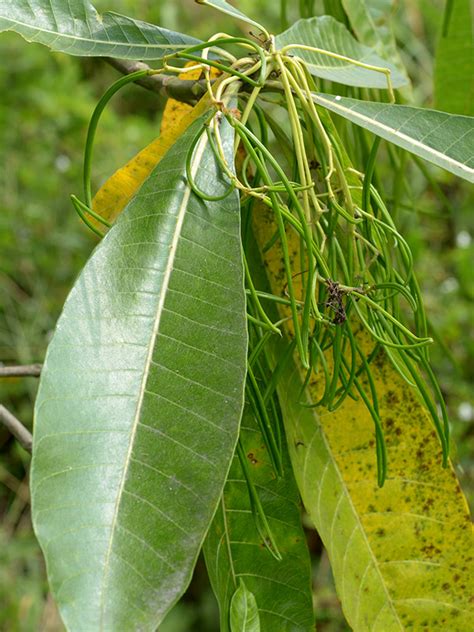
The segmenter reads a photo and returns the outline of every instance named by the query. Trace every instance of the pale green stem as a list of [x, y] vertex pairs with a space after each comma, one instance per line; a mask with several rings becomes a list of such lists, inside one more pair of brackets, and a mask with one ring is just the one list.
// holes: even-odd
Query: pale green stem
[[281, 49], [281, 54], [286, 54], [288, 50], [298, 49], [325, 55], [332, 58], [349, 63], [353, 65], [384, 74], [387, 81], [387, 87], [389, 94], [390, 100], [393, 104], [395, 100], [391, 78], [391, 73], [390, 69], [365, 63], [346, 56], [334, 52], [319, 48], [301, 44], [289, 44]]

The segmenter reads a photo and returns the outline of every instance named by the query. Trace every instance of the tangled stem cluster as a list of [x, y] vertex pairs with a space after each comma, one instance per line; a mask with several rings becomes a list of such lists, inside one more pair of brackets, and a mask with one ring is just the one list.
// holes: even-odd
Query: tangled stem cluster
[[[134, 73], [117, 81], [101, 99], [92, 117], [85, 156], [84, 177], [85, 203], [73, 198], [76, 209], [91, 228], [88, 215], [106, 224], [92, 209], [90, 178], [93, 141], [99, 118], [110, 98], [124, 85], [148, 73], [203, 71], [211, 109], [189, 152], [187, 160], [187, 180], [196, 195], [208, 201], [221, 199], [237, 188], [242, 195], [242, 210], [249, 216], [265, 207], [272, 212], [275, 231], [264, 251], [278, 243], [284, 267], [285, 291], [283, 296], [258, 290], [249, 263], [245, 260], [250, 338], [247, 389], [247, 400], [255, 412], [277, 473], [282, 472], [279, 413], [275, 393], [279, 367], [273, 369], [267, 343], [290, 320], [296, 349], [308, 383], [313, 372], [324, 385], [320, 400], [312, 405], [334, 410], [349, 396], [363, 399], [374, 421], [379, 485], [383, 484], [387, 471], [387, 457], [373, 374], [373, 360], [382, 348], [405, 381], [416, 388], [430, 411], [443, 448], [443, 463], [447, 463], [449, 430], [443, 398], [429, 364], [427, 324], [409, 245], [398, 231], [384, 201], [371, 182], [379, 143], [375, 140], [363, 174], [354, 169], [328, 113], [315, 105], [313, 95], [319, 89], [304, 60], [291, 53], [301, 48], [341, 59], [340, 55], [301, 45], [288, 45], [277, 51], [273, 36], [255, 41], [219, 33], [204, 43], [166, 57], [161, 69]], [[221, 197], [199, 189], [192, 174], [193, 151], [204, 133], [230, 186]], [[238, 174], [226, 158], [220, 132], [223, 119], [235, 130], [235, 155], [241, 147], [244, 155]], [[374, 349], [368, 357], [363, 351], [354, 332], [358, 322], [374, 339]], [[389, 94], [393, 96], [388, 70], [345, 58], [344, 60], [386, 74]], [[276, 157], [269, 148], [271, 133], [280, 143], [284, 157]], [[296, 262], [288, 242], [297, 235], [299, 242], [299, 255]], [[223, 73], [217, 82], [211, 81], [211, 67]], [[274, 305], [280, 305], [287, 317], [275, 316]], [[245, 50], [241, 58], [233, 54], [236, 48]], [[188, 66], [172, 65], [178, 60], [187, 60]], [[232, 106], [237, 96], [239, 108]]]

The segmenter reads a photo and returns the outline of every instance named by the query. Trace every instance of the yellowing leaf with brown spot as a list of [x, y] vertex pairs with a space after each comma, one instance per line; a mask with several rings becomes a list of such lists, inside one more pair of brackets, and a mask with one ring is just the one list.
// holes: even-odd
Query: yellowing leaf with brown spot
[[[162, 118], [160, 136], [153, 141], [113, 174], [103, 185], [96, 194], [93, 201], [93, 210], [106, 220], [112, 223], [127, 204], [160, 160], [191, 124], [195, 120], [211, 107], [208, 96], [204, 96], [195, 107], [172, 99], [168, 99]], [[199, 79], [200, 73], [199, 69], [180, 74], [181, 79]], [[102, 225], [91, 217], [90, 222], [102, 230]]]
[[[280, 382], [279, 394], [294, 472], [304, 504], [328, 551], [339, 597], [348, 623], [355, 632], [390, 632], [410, 630], [414, 632], [467, 632], [474, 629], [474, 539], [467, 505], [452, 467], [442, 469], [439, 442], [427, 412], [414, 393], [402, 380], [384, 355], [380, 354], [372, 364], [388, 451], [388, 478], [382, 490], [376, 485], [376, 464], [373, 420], [362, 401], [348, 399], [333, 413], [322, 407], [310, 408], [300, 405], [304, 398], [308, 404], [320, 398], [322, 382], [314, 373], [307, 389], [301, 398], [302, 372], [294, 365], [289, 365]], [[263, 256], [272, 292], [283, 295], [286, 285], [282, 269], [281, 253], [277, 244]], [[261, 207], [256, 216], [254, 231], [261, 251], [273, 233], [275, 225]], [[356, 331], [356, 337], [368, 354], [374, 347], [366, 332]], [[299, 238], [289, 235], [290, 251], [299, 252]], [[296, 280], [299, 257], [298, 253], [292, 260]]]
[[[193, 110], [193, 106], [173, 99], [169, 98], [166, 103], [161, 122], [160, 131], [161, 135], [172, 133], [177, 127], [182, 119]], [[198, 80], [201, 76], [201, 71], [198, 69], [194, 69], [180, 74], [178, 78], [192, 80]], [[195, 62], [188, 62], [187, 66], [192, 66]]]

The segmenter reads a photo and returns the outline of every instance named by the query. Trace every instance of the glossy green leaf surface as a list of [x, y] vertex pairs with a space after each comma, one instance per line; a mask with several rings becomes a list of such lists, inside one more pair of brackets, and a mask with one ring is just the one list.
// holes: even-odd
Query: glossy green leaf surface
[[325, 94], [313, 94], [313, 100], [318, 104], [412, 153], [469, 181], [474, 183], [474, 117], [455, 115], [439, 111], [400, 105], [371, 102]]
[[260, 29], [264, 28], [257, 22], [226, 1], [227, 0], [196, 0], [196, 3], [211, 7], [236, 19], [247, 23]]
[[474, 5], [471, 0], [446, 0], [443, 23], [436, 52], [434, 81], [435, 93], [435, 107], [448, 112], [466, 115], [474, 116]]
[[396, 10], [396, 2], [392, 0], [352, 0], [342, 0], [342, 4], [350, 22], [351, 26], [360, 42], [372, 48], [383, 58], [390, 59], [404, 77], [408, 80], [407, 73], [398, 51], [395, 37], [393, 31], [394, 14]]
[[[391, 85], [396, 88], [406, 84], [406, 79], [393, 64], [384, 60], [371, 49], [359, 43], [351, 34], [345, 26], [330, 16], [323, 16], [299, 20], [286, 31], [276, 37], [275, 44], [278, 49], [293, 44], [299, 44], [325, 50], [353, 60], [359, 63], [380, 67], [390, 70]], [[386, 89], [387, 85], [386, 73], [353, 64], [349, 60], [332, 57], [322, 52], [304, 50], [295, 48], [289, 50], [290, 54], [301, 58], [308, 64], [308, 68], [311, 73], [318, 77], [351, 86]]]
[[239, 586], [232, 597], [230, 611], [230, 622], [231, 632], [260, 632], [260, 628], [259, 615], [255, 597], [246, 587], [244, 581], [240, 580]]
[[56, 51], [78, 56], [112, 56], [124, 59], [153, 60], [200, 42], [194, 38], [112, 12], [100, 14], [88, 0], [70, 0], [66, 2], [62, 0], [0, 0], [0, 31], [10, 30], [17, 32], [28, 41], [41, 43]]
[[[222, 201], [205, 203], [193, 194], [186, 180], [185, 160], [194, 139], [202, 130], [203, 118], [197, 120], [165, 155], [94, 252], [68, 298], [48, 350], [36, 403], [31, 481], [33, 525], [45, 555], [50, 584], [69, 631], [154, 630], [185, 589], [222, 491], [237, 440], [243, 404], [247, 341], [240, 233], [239, 199], [235, 191]], [[199, 186], [216, 194], [227, 189], [204, 133], [195, 149], [191, 167]], [[233, 131], [223, 122], [221, 129], [225, 151], [232, 161]]]
[[251, 506], [246, 479], [237, 454], [234, 458], [223, 496], [204, 544], [205, 559], [213, 589], [218, 599], [221, 615], [221, 632], [229, 632], [229, 610], [231, 597], [238, 588], [239, 579], [243, 579], [247, 588], [256, 598], [262, 632], [277, 630], [281, 632], [314, 631], [314, 623], [311, 594], [311, 573], [309, 556], [301, 521], [299, 496], [293, 476], [288, 454], [284, 447], [284, 477], [277, 479], [261, 434], [250, 409], [246, 409], [242, 420], [241, 439], [251, 479], [254, 483], [272, 534], [282, 560], [277, 560], [264, 543]]

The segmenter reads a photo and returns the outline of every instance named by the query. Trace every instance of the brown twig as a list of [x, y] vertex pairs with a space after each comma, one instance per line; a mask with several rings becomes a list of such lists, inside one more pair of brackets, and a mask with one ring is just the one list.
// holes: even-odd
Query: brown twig
[[27, 452], [32, 453], [32, 442], [33, 440], [32, 435], [26, 427], [7, 409], [2, 405], [0, 405], [0, 421], [18, 441]]
[[5, 377], [39, 377], [41, 372], [42, 366], [41, 364], [30, 364], [32, 365], [8, 366], [0, 366], [0, 378]]
[[[184, 80], [173, 76], [162, 74], [157, 74], [141, 78], [134, 82], [145, 88], [166, 97], [169, 97], [184, 103], [195, 105], [199, 99], [203, 96], [206, 91], [206, 84], [204, 80]], [[126, 60], [111, 58], [105, 58], [105, 61], [111, 65], [120, 72], [126, 75], [141, 70], [150, 70], [149, 66], [143, 62]]]

